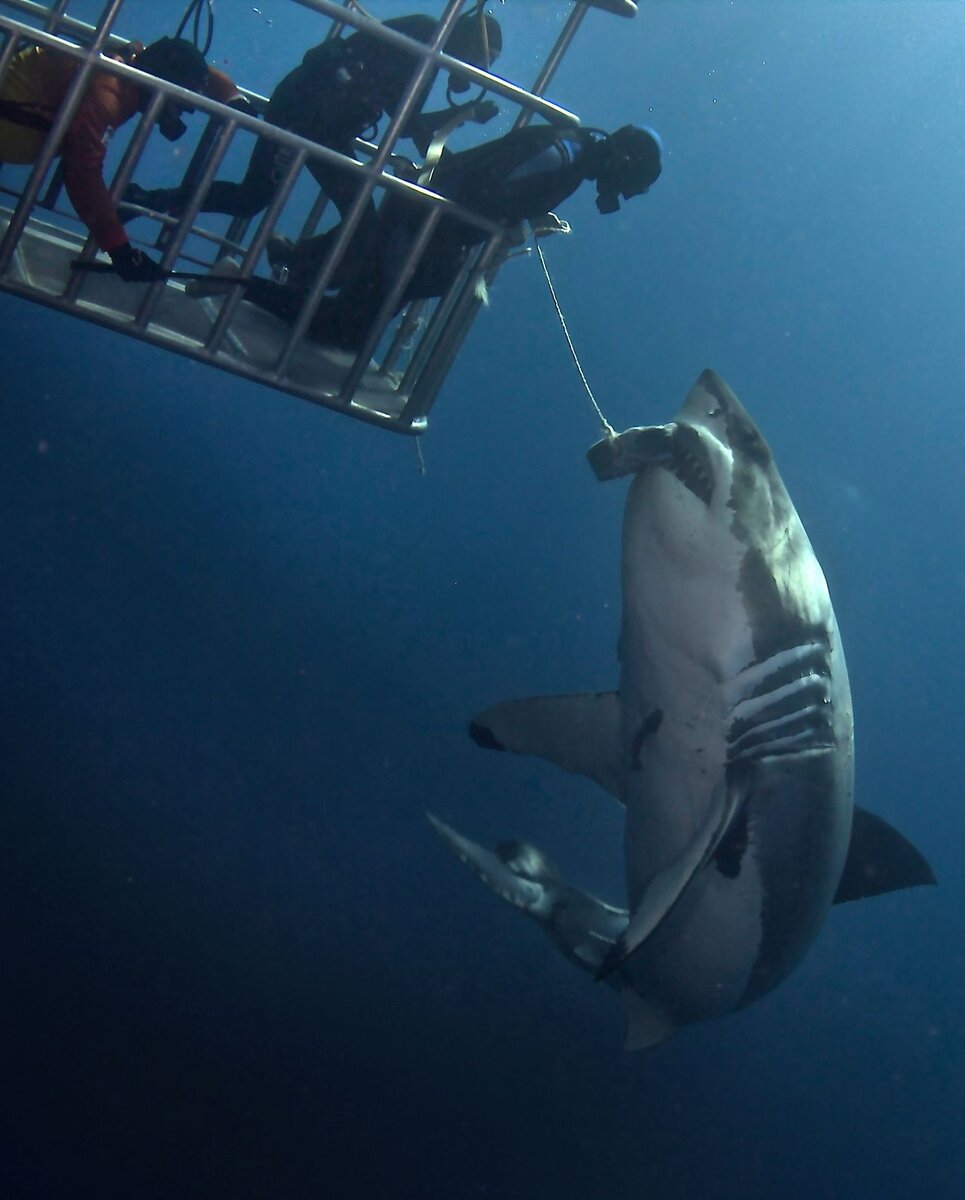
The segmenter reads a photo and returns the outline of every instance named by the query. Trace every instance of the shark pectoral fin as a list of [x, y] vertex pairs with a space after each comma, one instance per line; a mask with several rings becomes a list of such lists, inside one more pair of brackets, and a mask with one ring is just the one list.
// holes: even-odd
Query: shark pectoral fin
[[602, 962], [596, 976], [597, 981], [606, 980], [630, 954], [634, 952], [659, 925], [671, 910], [688, 884], [705, 860], [702, 848], [692, 855], [692, 846], [686, 854], [666, 868], [652, 880], [620, 939], [611, 947]]
[[427, 816], [434, 829], [448, 848], [491, 890], [512, 906], [527, 913], [538, 907], [545, 894], [545, 889], [541, 884], [522, 878], [494, 853], [464, 837], [428, 811]]
[[693, 878], [713, 857], [742, 803], [743, 793], [740, 788], [721, 788], [721, 802], [712, 807], [712, 817], [679, 857], [662, 870], [652, 879], [631, 916], [626, 929], [604, 960], [596, 976], [597, 981], [603, 981], [648, 938], [667, 916]]
[[935, 875], [922, 854], [900, 833], [878, 816], [856, 806], [854, 810], [851, 839], [845, 864], [833, 903], [839, 903], [870, 897], [905, 888], [936, 883]]
[[598, 480], [604, 482], [639, 472], [644, 467], [666, 462], [672, 452], [671, 447], [675, 425], [634, 427], [618, 435], [606, 437], [593, 445], [587, 453], [587, 458]]
[[669, 1039], [679, 1028], [678, 1023], [651, 1000], [641, 996], [629, 986], [623, 986], [621, 993], [626, 1021], [626, 1030], [624, 1048], [629, 1051], [643, 1050], [651, 1048]]
[[621, 719], [618, 693], [611, 692], [537, 697], [498, 704], [477, 715], [470, 723], [469, 732], [474, 741], [484, 748], [536, 755], [551, 761], [565, 770], [591, 778], [612, 795], [622, 801], [623, 775], [621, 764]]

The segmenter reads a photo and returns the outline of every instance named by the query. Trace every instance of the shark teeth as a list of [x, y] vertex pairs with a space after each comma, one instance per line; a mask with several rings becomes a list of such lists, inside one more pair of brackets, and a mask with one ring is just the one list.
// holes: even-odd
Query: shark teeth
[[689, 490], [706, 505], [710, 504], [714, 490], [714, 477], [707, 451], [697, 430], [687, 425], [677, 425], [673, 434], [670, 453], [665, 461], [666, 468]]

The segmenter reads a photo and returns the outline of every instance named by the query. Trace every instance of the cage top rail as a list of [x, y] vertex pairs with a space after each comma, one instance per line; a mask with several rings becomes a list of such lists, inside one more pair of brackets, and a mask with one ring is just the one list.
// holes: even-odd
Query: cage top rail
[[[486, 90], [496, 93], [552, 123], [580, 124], [579, 117], [568, 110], [503, 78], [455, 58], [385, 26], [382, 22], [355, 14], [328, 0], [292, 0], [297, 4], [330, 16], [337, 12], [339, 21], [371, 34], [381, 41], [398, 46], [416, 59], [432, 59], [436, 67], [459, 73]], [[61, 37], [0, 15], [0, 28], [79, 57], [85, 57], [83, 49]], [[83, 42], [95, 33], [94, 26], [66, 16], [59, 21]], [[2, 4], [41, 16], [51, 11], [29, 0], [0, 0]], [[219, 103], [196, 93], [190, 93], [191, 101], [199, 110], [217, 112]], [[130, 44], [129, 40], [110, 33], [109, 46], [119, 49]], [[171, 93], [174, 98], [188, 99], [188, 93], [182, 88]], [[266, 103], [267, 98], [240, 88], [242, 93]], [[129, 71], [136, 70], [124, 64], [115, 64]], [[138, 71], [136, 78], [143, 83], [144, 75]]]

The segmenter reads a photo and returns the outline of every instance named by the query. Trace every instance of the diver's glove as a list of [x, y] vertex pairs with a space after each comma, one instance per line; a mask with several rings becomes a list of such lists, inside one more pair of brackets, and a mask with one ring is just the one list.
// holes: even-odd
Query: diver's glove
[[494, 118], [499, 112], [499, 106], [490, 100], [482, 99], [459, 105], [452, 105], [443, 110], [419, 114], [408, 122], [404, 135], [410, 137], [423, 157], [427, 154], [430, 146], [437, 133], [441, 131], [447, 133], [468, 121], [479, 124], [485, 124]]
[[151, 282], [167, 278], [166, 274], [155, 260], [142, 251], [126, 242], [108, 252], [116, 272], [124, 282]]
[[499, 107], [494, 101], [486, 99], [482, 99], [471, 105], [471, 110], [468, 115], [468, 119], [477, 124], [486, 124], [499, 114]]
[[549, 212], [538, 217], [530, 218], [529, 222], [533, 235], [537, 238], [553, 234], [569, 234], [573, 231], [571, 225], [566, 221], [560, 218], [555, 213]]

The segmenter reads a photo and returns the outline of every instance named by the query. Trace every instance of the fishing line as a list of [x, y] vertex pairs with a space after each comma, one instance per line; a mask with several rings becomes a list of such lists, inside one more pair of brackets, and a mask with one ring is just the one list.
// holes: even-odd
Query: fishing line
[[607, 437], [612, 438], [616, 436], [616, 432], [605, 417], [596, 399], [584, 372], [570, 334], [539, 242], [536, 240], [535, 247], [560, 324], [562, 330], [575, 365], [587, 394]]

